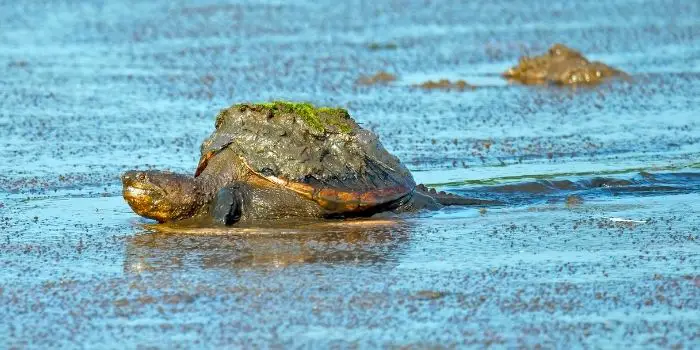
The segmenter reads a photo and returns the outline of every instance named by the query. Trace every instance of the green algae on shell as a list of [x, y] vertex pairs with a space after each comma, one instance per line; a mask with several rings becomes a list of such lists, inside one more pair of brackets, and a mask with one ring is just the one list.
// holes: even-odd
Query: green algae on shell
[[[242, 111], [248, 109], [261, 112], [267, 112], [269, 118], [273, 117], [275, 113], [287, 113], [294, 114], [300, 117], [308, 127], [319, 133], [333, 132], [334, 131], [346, 134], [351, 133], [353, 129], [353, 124], [347, 110], [342, 108], [326, 107], [317, 107], [310, 103], [306, 102], [272, 101], [273, 102], [251, 103], [244, 103], [235, 105], [231, 108], [237, 109]], [[218, 128], [224, 115], [223, 111], [216, 116], [216, 127]]]

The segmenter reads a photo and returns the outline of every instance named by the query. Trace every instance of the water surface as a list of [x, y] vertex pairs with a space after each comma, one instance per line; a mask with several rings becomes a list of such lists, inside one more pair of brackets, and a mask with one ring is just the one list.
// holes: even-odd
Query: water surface
[[[694, 1], [644, 1], [586, 2], [500, 0], [481, 3], [407, 1], [342, 3], [330, 1], [201, 3], [192, 7], [167, 1], [131, 2], [68, 1], [0, 3], [0, 319], [0, 347], [126, 347], [309, 346], [459, 347], [467, 345], [484, 346], [698, 347], [700, 272], [700, 107], [700, 4]], [[298, 100], [344, 107], [410, 167], [417, 181], [465, 195], [501, 200], [505, 205], [482, 208], [455, 208], [398, 219], [207, 232], [159, 232], [134, 215], [120, 196], [119, 173], [131, 168], [193, 172], [200, 143], [212, 130], [217, 111], [237, 101]], [[605, 84], [596, 88], [560, 89], [511, 85], [498, 77], [523, 54], [539, 53], [559, 41], [631, 74], [635, 81]], [[481, 88], [463, 92], [424, 91], [410, 86], [423, 80], [465, 79]], [[380, 71], [396, 74], [399, 80], [387, 86], [357, 86], [356, 78]]]

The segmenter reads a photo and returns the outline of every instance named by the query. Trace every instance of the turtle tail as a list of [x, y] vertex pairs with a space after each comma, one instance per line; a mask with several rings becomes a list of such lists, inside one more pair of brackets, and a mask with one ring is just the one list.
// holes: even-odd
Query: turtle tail
[[499, 205], [504, 203], [497, 201], [463, 197], [458, 195], [449, 193], [443, 191], [437, 192], [434, 188], [430, 188], [422, 184], [416, 185], [416, 191], [432, 198], [440, 204], [446, 206], [451, 206], [455, 205], [460, 206], [468, 206], [491, 205]]

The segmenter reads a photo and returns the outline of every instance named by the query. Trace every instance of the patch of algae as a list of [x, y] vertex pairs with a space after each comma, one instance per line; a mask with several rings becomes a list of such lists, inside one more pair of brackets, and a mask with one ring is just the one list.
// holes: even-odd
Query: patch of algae
[[312, 129], [321, 133], [329, 131], [329, 127], [346, 134], [350, 133], [353, 129], [352, 121], [347, 110], [341, 108], [323, 107], [317, 107], [310, 103], [306, 102], [272, 101], [272, 102], [241, 104], [235, 105], [234, 108], [249, 108], [260, 111], [267, 111], [273, 113], [289, 113], [294, 114], [299, 117]]

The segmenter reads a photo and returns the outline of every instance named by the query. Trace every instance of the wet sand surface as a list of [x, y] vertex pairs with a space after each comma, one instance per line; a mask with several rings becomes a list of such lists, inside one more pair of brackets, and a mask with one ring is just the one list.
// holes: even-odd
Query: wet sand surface
[[[119, 3], [57, 1], [45, 6], [34, 2], [0, 3], [0, 348], [105, 347], [331, 346], [432, 347], [488, 346], [699, 347], [700, 261], [700, 3], [692, 1], [644, 1], [586, 2], [499, 0], [486, 3], [428, 2], [265, 2], [184, 6], [166, 1]], [[485, 208], [456, 208], [404, 218], [203, 231], [158, 230], [133, 214], [121, 197], [118, 175], [125, 170], [154, 168], [193, 173], [201, 141], [212, 131], [215, 113], [233, 103], [272, 99], [300, 100], [348, 108], [354, 118], [379, 134], [385, 146], [407, 164], [418, 181], [455, 193], [504, 201], [504, 205]], [[506, 83], [499, 75], [524, 55], [539, 54], [558, 41], [630, 74], [633, 81], [615, 81], [593, 88], [530, 87]], [[464, 91], [415, 89], [413, 85], [439, 79], [464, 80], [478, 88]], [[375, 85], [357, 84], [358, 78], [379, 72], [394, 74], [397, 80]]]

